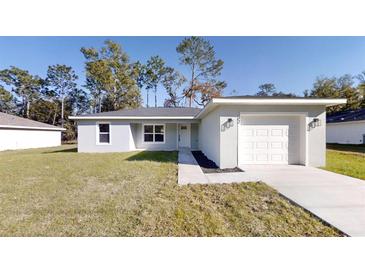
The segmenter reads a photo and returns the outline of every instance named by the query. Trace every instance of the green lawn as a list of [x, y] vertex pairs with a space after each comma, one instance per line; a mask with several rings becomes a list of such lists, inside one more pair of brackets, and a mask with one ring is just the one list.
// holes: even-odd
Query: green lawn
[[327, 144], [327, 163], [324, 169], [353, 177], [359, 178], [365, 180], [365, 145], [349, 145]]
[[177, 186], [177, 152], [146, 152], [95, 154], [77, 154], [73, 144], [57, 148], [0, 152], [0, 236], [7, 236], [339, 236], [338, 232], [322, 223], [300, 208], [290, 203], [271, 188], [262, 183], [249, 183], [218, 185], [199, 185]]

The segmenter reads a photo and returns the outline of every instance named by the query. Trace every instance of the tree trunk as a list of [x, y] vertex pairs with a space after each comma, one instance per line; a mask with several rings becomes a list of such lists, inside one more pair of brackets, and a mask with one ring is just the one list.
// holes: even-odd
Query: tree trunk
[[100, 95], [99, 100], [99, 114], [101, 111], [101, 104], [102, 100]]
[[147, 89], [147, 109], [149, 106], [149, 89]]
[[31, 101], [27, 100], [26, 107], [26, 117], [29, 118], [30, 116], [30, 102]]
[[63, 129], [64, 123], [64, 97], [62, 97], [61, 102], [61, 125]]
[[55, 110], [53, 118], [53, 125], [55, 125], [56, 118], [57, 114], [58, 105], [56, 104]]
[[155, 86], [155, 91], [154, 89], [155, 97], [155, 109], [157, 106], [157, 86]]

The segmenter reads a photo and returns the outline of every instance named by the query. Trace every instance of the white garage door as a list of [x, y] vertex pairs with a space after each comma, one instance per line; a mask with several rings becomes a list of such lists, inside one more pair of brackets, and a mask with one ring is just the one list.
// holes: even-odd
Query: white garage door
[[289, 125], [240, 125], [239, 150], [239, 165], [250, 164], [288, 164], [288, 137]]

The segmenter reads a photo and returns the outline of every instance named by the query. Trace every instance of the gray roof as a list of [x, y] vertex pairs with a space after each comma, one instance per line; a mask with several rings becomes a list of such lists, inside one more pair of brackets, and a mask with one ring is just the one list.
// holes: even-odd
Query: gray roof
[[21, 127], [28, 128], [33, 128], [31, 127], [38, 128], [42, 128], [52, 130], [63, 130], [62, 128], [51, 125], [44, 123], [38, 122], [33, 120], [20, 117], [13, 115], [8, 114], [1, 112], [0, 113], [0, 126], [1, 128], [12, 127], [23, 128]]
[[351, 110], [343, 111], [327, 115], [327, 123], [337, 123], [341, 122], [358, 121], [365, 121], [365, 109], [361, 109], [357, 110]]
[[160, 117], [169, 116], [174, 117], [172, 116], [185, 117], [194, 116], [200, 112], [201, 108], [185, 107], [170, 107], [172, 108], [157, 107], [144, 108], [131, 109], [127, 109], [115, 111], [97, 113], [93, 114], [88, 114], [77, 116], [80, 117], [106, 117], [104, 116], [112, 117], [116, 117], [120, 116], [127, 117]]
[[241, 99], [273, 99], [271, 100], [280, 99], [304, 99], [308, 100], [308, 99], [312, 100], [325, 99], [342, 99], [340, 98], [335, 98], [325, 97], [327, 98], [319, 97], [305, 97], [299, 96], [295, 97], [289, 96], [265, 96], [247, 95], [244, 95], [240, 96], [223, 96], [218, 98]]

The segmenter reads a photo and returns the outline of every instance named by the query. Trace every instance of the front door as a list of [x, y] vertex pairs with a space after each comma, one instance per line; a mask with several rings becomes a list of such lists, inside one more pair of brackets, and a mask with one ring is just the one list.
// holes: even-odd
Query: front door
[[179, 127], [179, 134], [178, 138], [179, 142], [179, 147], [190, 147], [190, 125], [188, 124], [180, 124]]

